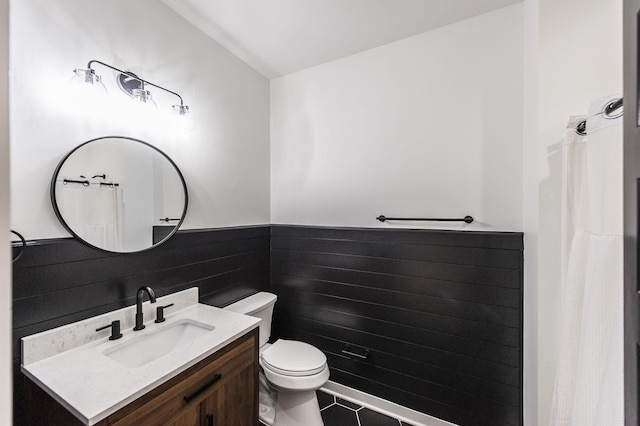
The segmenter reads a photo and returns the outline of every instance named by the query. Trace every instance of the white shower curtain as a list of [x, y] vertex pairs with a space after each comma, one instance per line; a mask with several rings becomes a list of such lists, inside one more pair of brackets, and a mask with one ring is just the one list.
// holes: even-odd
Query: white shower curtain
[[60, 192], [57, 196], [58, 207], [70, 228], [82, 239], [107, 250], [117, 251], [122, 249], [123, 241], [123, 205], [122, 190], [117, 186], [111, 186], [95, 184], [86, 187], [80, 184], [71, 183], [65, 184], [58, 182]]
[[563, 231], [567, 249], [564, 257], [560, 321], [561, 341], [550, 425], [556, 426], [623, 426], [623, 291], [622, 156], [622, 117], [607, 120], [601, 113], [607, 104], [618, 97], [612, 96], [595, 101], [591, 104], [587, 118], [587, 136], [576, 135], [574, 123], [568, 129], [563, 142], [564, 203], [566, 211]]

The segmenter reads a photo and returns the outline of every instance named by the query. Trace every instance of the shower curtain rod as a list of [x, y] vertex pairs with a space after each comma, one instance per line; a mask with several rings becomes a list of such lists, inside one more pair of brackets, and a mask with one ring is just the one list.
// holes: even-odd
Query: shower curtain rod
[[[603, 115], [606, 119], [614, 119], [619, 117], [623, 115], [622, 106], [623, 108], [623, 99], [622, 97], [608, 103], [599, 114]], [[576, 133], [582, 136], [587, 135], [586, 129], [587, 119], [583, 119], [575, 128]]]

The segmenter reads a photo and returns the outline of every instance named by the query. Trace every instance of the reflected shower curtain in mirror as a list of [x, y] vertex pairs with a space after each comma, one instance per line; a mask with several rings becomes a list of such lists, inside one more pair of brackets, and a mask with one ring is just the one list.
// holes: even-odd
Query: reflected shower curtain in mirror
[[601, 114], [605, 106], [616, 97], [608, 97], [592, 102], [587, 119], [586, 137], [578, 135], [572, 122], [563, 141], [563, 187], [564, 205], [563, 236], [566, 248], [564, 257], [560, 321], [560, 349], [550, 424], [556, 426], [616, 426], [623, 425], [623, 291], [622, 158], [622, 117], [610, 119]]
[[122, 249], [124, 230], [124, 207], [121, 187], [96, 184], [85, 186], [81, 184], [71, 183], [65, 184], [58, 181], [60, 191], [57, 197], [58, 206], [68, 225], [78, 236], [87, 241], [101, 242], [100, 246], [107, 250], [114, 251]]

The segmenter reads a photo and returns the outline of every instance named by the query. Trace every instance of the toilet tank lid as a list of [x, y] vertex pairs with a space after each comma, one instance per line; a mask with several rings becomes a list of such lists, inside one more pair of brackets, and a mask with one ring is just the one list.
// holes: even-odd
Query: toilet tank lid
[[274, 294], [266, 292], [260, 292], [240, 300], [225, 307], [224, 309], [243, 314], [250, 315], [257, 311], [275, 303], [277, 296]]

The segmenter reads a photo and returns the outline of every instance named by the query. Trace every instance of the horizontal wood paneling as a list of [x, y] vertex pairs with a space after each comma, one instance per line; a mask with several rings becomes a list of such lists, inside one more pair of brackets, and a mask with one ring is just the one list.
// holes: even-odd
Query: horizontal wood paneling
[[[486, 399], [494, 400], [508, 405], [517, 406], [519, 397], [518, 392], [518, 387], [496, 382], [493, 378], [489, 379], [483, 378], [474, 374], [467, 374], [451, 369], [439, 367], [409, 358], [407, 353], [394, 351], [388, 352], [381, 350], [379, 345], [370, 358], [370, 362], [354, 360], [368, 367], [372, 365], [398, 365], [398, 373], [416, 378], [430, 383], [436, 388], [455, 390], [471, 398]], [[327, 352], [337, 357], [345, 357], [341, 352], [344, 348], [343, 341], [302, 331], [296, 334], [296, 338], [310, 343], [316, 346], [325, 348]]]
[[[465, 332], [458, 331], [457, 335], [448, 330], [449, 323], [455, 319], [430, 316], [428, 321], [420, 322], [421, 316], [429, 316], [419, 311], [404, 311], [405, 317], [413, 315], [415, 320], [412, 325], [403, 324], [403, 317], [393, 317], [393, 312], [402, 312], [402, 308], [396, 308], [390, 304], [396, 303], [388, 299], [384, 305], [363, 306], [357, 301], [348, 301], [323, 295], [307, 294], [302, 297], [288, 289], [279, 299], [290, 308], [288, 312], [294, 319], [302, 317], [321, 323], [328, 323], [341, 327], [383, 336], [391, 336], [398, 340], [448, 352], [512, 366], [519, 367], [519, 346], [504, 345], [481, 339], [481, 335], [473, 336]], [[484, 335], [483, 323], [474, 324]]]
[[522, 232], [475, 232], [439, 230], [394, 229], [372, 228], [360, 228], [352, 227], [348, 228], [293, 225], [272, 225], [272, 238], [279, 236], [286, 237], [340, 241], [355, 241], [388, 244], [409, 244], [462, 247], [468, 247], [509, 250], [523, 250]]
[[[466, 284], [443, 281], [415, 279], [411, 277], [340, 270], [328, 268], [318, 268], [288, 263], [281, 263], [274, 255], [271, 262], [272, 276], [279, 275], [287, 278], [288, 286], [302, 290], [313, 291], [353, 299], [352, 295], [357, 294], [356, 299], [374, 302], [378, 298], [402, 298], [407, 302], [400, 305], [409, 308], [414, 304], [423, 308], [428, 305], [432, 313], [478, 321], [509, 327], [518, 327], [520, 323], [519, 308], [513, 306], [505, 307], [499, 304], [497, 299], [502, 295], [508, 299], [513, 298], [515, 290], [490, 289]], [[370, 291], [363, 292], [364, 287]], [[331, 280], [322, 279], [325, 277], [331, 278]]]
[[[159, 296], [198, 285], [201, 302], [221, 307], [247, 295], [269, 288], [279, 296], [274, 319], [274, 336], [293, 338], [311, 343], [326, 352], [331, 368], [331, 379], [431, 415], [463, 425], [521, 425], [522, 413], [522, 233], [501, 233], [311, 227], [277, 225], [197, 231], [180, 231], [168, 242], [148, 252], [120, 255], [94, 250], [72, 239], [32, 241], [14, 267], [14, 349], [16, 421], [20, 418], [19, 338], [133, 304], [136, 289], [142, 285], [151, 285]], [[352, 359], [340, 353], [346, 343], [370, 350], [371, 356], [367, 361]]]
[[[279, 337], [299, 339], [315, 345], [327, 353], [333, 380], [434, 416], [463, 425], [522, 425], [522, 282], [523, 242], [521, 233], [473, 232], [306, 227], [274, 225], [271, 230], [271, 289], [278, 295], [273, 332]], [[369, 361], [353, 359], [340, 353], [346, 344], [371, 351]]]
[[298, 264], [312, 264], [316, 266], [363, 271], [393, 275], [408, 276], [487, 286], [511, 288], [518, 288], [518, 271], [512, 269], [454, 264], [449, 264], [441, 262], [421, 261], [360, 256], [345, 254], [311, 252], [295, 250], [285, 250], [272, 247], [272, 255], [276, 261]]
[[13, 266], [13, 344], [14, 366], [17, 374], [14, 398], [16, 424], [20, 424], [23, 379], [19, 373], [20, 341], [22, 337], [134, 304], [136, 290], [143, 285], [150, 285], [159, 296], [194, 287], [199, 288], [201, 302], [217, 306], [224, 306], [250, 294], [269, 289], [270, 226], [256, 226], [220, 229], [179, 231], [167, 242], [151, 250], [139, 253], [121, 254], [108, 253], [93, 249], [73, 239], [62, 239], [31, 241], [20, 258]]

